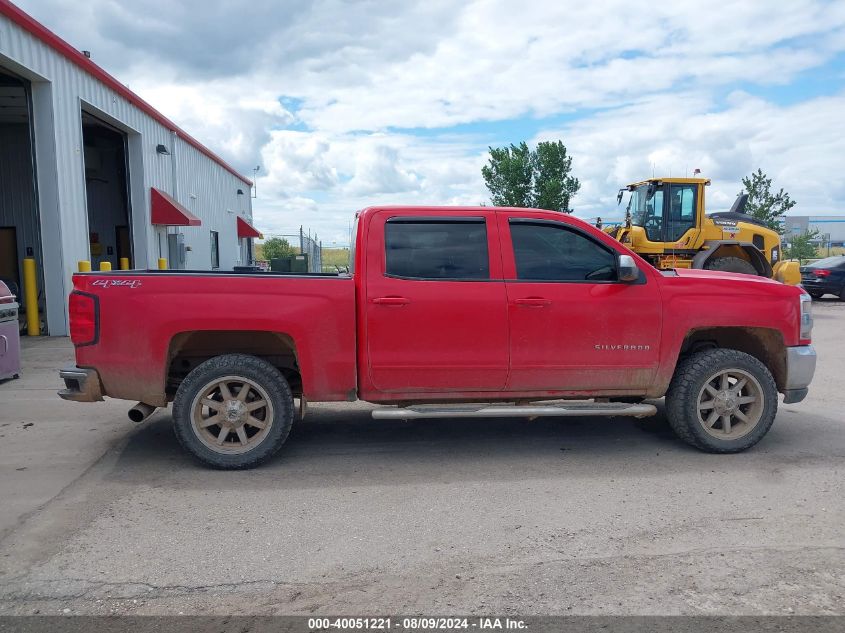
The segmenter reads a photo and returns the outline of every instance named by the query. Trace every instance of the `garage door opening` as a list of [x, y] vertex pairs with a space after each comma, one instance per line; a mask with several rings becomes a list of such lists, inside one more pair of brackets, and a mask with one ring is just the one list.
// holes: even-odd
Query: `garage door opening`
[[[0, 277], [18, 298], [23, 304], [23, 259], [30, 258], [36, 260], [38, 301], [41, 316], [45, 313], [41, 240], [32, 137], [31, 95], [29, 82], [0, 68]], [[21, 324], [25, 323], [25, 310], [22, 304], [19, 314]]]
[[122, 257], [128, 260], [129, 267], [132, 267], [131, 209], [129, 203], [129, 178], [127, 160], [127, 138], [125, 134], [83, 110], [82, 118], [85, 176], [91, 265], [96, 271], [103, 262], [109, 262], [113, 269], [119, 269]]

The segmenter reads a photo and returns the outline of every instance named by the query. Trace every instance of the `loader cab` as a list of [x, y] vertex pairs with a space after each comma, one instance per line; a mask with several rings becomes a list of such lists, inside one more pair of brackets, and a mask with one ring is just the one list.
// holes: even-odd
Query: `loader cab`
[[669, 179], [653, 179], [627, 186], [630, 193], [626, 210], [626, 215], [632, 227], [641, 227], [644, 240], [642, 247], [650, 246], [652, 251], [656, 253], [666, 249], [697, 249], [703, 217], [703, 187], [710, 182], [704, 179]]

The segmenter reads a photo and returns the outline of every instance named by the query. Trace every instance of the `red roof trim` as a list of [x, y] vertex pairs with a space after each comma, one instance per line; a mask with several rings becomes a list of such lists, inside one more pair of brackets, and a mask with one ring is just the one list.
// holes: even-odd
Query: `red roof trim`
[[237, 234], [239, 238], [256, 238], [263, 239], [263, 235], [248, 222], [239, 216], [237, 216]]
[[155, 225], [176, 226], [201, 226], [201, 220], [195, 216], [187, 209], [168, 194], [155, 188], [151, 188], [151, 224]]
[[128, 88], [68, 43], [8, 0], [0, 0], [0, 13], [50, 47], [79, 67], [109, 87], [136, 107], [167, 128], [175, 132], [190, 145], [250, 186], [254, 183], [239, 173], [221, 158], [187, 133]]

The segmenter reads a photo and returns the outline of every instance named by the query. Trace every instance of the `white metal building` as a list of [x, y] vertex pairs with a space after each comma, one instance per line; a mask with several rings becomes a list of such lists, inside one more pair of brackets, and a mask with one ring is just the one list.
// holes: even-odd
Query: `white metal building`
[[818, 236], [815, 241], [821, 245], [841, 246], [845, 245], [845, 216], [787, 216], [784, 221], [786, 238], [795, 235], [800, 235], [809, 231], [818, 231]]
[[44, 331], [54, 336], [67, 333], [66, 300], [78, 260], [90, 260], [95, 270], [105, 260], [117, 270], [121, 258], [129, 258], [131, 268], [156, 268], [159, 258], [166, 258], [169, 268], [205, 270], [218, 268], [224, 270], [252, 261], [252, 238], [259, 236], [252, 227], [251, 182], [77, 50], [7, 0], [0, 0], [0, 277], [21, 288], [23, 258], [32, 257], [37, 263], [39, 304]]

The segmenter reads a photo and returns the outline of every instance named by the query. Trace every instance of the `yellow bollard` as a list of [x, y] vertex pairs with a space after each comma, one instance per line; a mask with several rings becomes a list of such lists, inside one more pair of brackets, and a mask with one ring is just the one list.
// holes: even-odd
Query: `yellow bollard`
[[104, 272], [107, 271], [111, 271], [112, 267], [111, 262], [108, 261], [104, 261], [100, 263], [100, 267], [99, 270]]
[[40, 336], [40, 317], [38, 308], [37, 295], [36, 263], [34, 259], [26, 257], [23, 261], [24, 303], [26, 308], [27, 328], [27, 332], [29, 336]]
[[84, 260], [80, 260], [78, 263], [78, 271], [81, 272], [91, 272], [91, 265], [90, 261]]
[[158, 269], [163, 270], [167, 269], [167, 260], [164, 258], [159, 258], [158, 261]]
[[129, 258], [125, 257], [123, 257], [119, 259], [119, 264], [120, 270], [129, 270], [130, 267], [129, 262]]

